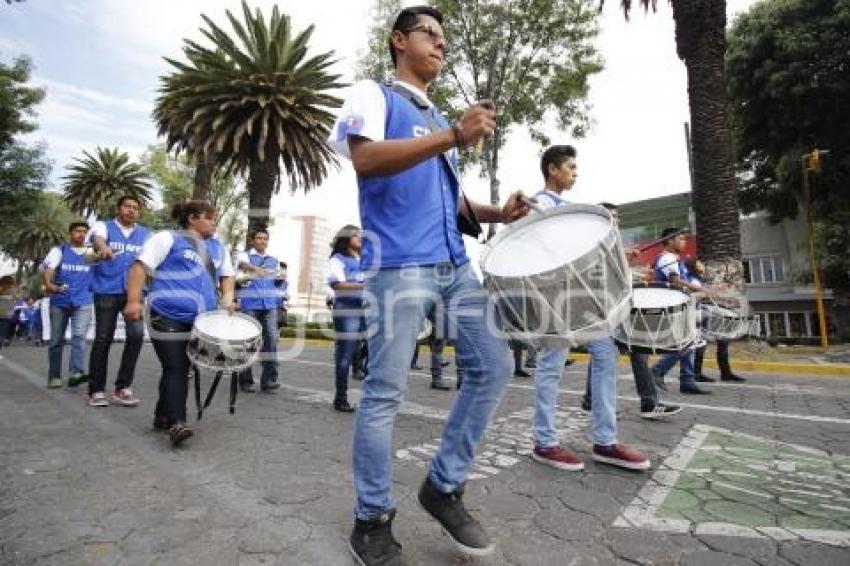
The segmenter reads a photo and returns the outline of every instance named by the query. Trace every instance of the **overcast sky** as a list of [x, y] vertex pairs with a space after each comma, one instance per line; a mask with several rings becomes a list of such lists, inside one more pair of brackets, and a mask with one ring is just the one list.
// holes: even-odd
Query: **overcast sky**
[[[5, 61], [22, 52], [32, 58], [35, 67], [33, 82], [46, 88], [48, 96], [39, 109], [39, 130], [30, 139], [45, 142], [54, 165], [54, 180], [60, 179], [71, 158], [98, 145], [122, 147], [136, 156], [157, 139], [150, 115], [160, 75], [169, 70], [162, 56], [180, 58], [182, 38], [197, 38], [201, 12], [222, 23], [225, 9], [239, 10], [239, 0], [30, 0], [12, 5], [0, 4], [0, 58]], [[610, 201], [620, 203], [685, 191], [689, 188], [683, 126], [688, 119], [685, 67], [676, 56], [671, 8], [662, 0], [656, 14], [636, 11], [627, 23], [612, 0], [602, 15], [598, 45], [607, 68], [592, 79], [590, 97], [594, 127], [585, 139], [575, 140], [552, 129], [553, 143], [572, 143], [579, 148], [579, 180], [571, 199], [582, 202]], [[317, 51], [336, 50], [339, 60], [337, 71], [351, 81], [357, 54], [364, 48], [365, 32], [370, 22], [371, 0], [313, 0], [309, 2], [278, 2], [281, 9], [290, 14], [297, 29], [316, 24], [313, 45]], [[282, 217], [314, 213], [326, 216], [334, 226], [357, 221], [355, 178], [348, 162], [311, 195], [293, 197], [283, 194], [274, 199], [273, 210]], [[535, 192], [541, 185], [538, 162], [541, 151], [522, 130], [515, 131], [502, 153], [500, 177], [505, 195], [516, 187]], [[466, 177], [467, 192], [478, 201], [488, 199], [487, 183], [473, 176]], [[756, 0], [727, 0], [729, 18], [750, 7]], [[253, 0], [250, 4], [270, 10], [273, 1]]]

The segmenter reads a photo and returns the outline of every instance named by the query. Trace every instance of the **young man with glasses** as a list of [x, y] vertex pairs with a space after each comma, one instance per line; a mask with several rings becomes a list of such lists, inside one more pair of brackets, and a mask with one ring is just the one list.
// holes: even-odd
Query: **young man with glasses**
[[456, 148], [468, 147], [495, 130], [495, 112], [491, 106], [478, 103], [465, 111], [459, 121], [450, 126], [427, 98], [426, 89], [442, 69], [447, 47], [438, 10], [425, 6], [404, 9], [397, 17], [388, 40], [395, 71], [394, 87], [386, 87], [369, 80], [353, 85], [329, 140], [340, 154], [350, 158], [358, 177], [360, 214], [364, 233], [362, 265], [367, 274], [365, 292], [372, 304], [366, 313], [369, 332], [369, 374], [364, 383], [354, 431], [353, 462], [356, 495], [355, 524], [350, 540], [352, 553], [360, 565], [401, 565], [401, 547], [391, 533], [396, 504], [391, 495], [392, 473], [392, 432], [396, 413], [403, 399], [414, 346], [424, 316], [438, 304], [445, 309], [447, 322], [446, 337], [456, 341], [458, 365], [464, 367], [464, 380], [443, 429], [441, 441], [419, 493], [419, 501], [467, 555], [488, 555], [494, 548], [489, 536], [465, 508], [462, 497], [475, 450], [499, 401], [511, 370], [505, 339], [494, 334], [500, 327], [491, 301], [472, 272], [458, 226], [458, 213], [472, 210], [482, 222], [511, 222], [528, 212], [516, 192], [503, 208], [465, 202], [459, 194]]

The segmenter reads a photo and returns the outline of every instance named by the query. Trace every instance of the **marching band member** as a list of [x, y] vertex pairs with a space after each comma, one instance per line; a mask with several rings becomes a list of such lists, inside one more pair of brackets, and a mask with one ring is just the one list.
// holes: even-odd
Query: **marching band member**
[[[684, 252], [687, 241], [683, 231], [676, 228], [665, 228], [662, 232], [664, 250], [654, 261], [653, 273], [656, 281], [668, 283], [698, 292], [703, 291], [702, 287], [690, 282], [686, 267], [680, 256]], [[684, 394], [711, 394], [712, 392], [701, 388], [696, 384], [694, 372], [695, 349], [691, 346], [677, 352], [664, 353], [652, 368], [652, 372], [657, 386], [666, 391], [664, 376], [678, 361], [680, 365], [680, 392]]]
[[68, 386], [74, 387], [88, 380], [85, 367], [85, 353], [86, 337], [92, 313], [91, 307], [93, 299], [91, 289], [92, 267], [86, 258], [85, 240], [89, 229], [88, 224], [82, 221], [70, 223], [68, 241], [51, 249], [42, 264], [42, 278], [46, 293], [50, 296], [49, 310], [51, 331], [48, 352], [48, 388], [62, 388], [61, 366], [66, 330], [70, 320], [72, 329], [71, 350]]
[[[269, 393], [280, 387], [278, 380], [278, 363], [276, 357], [279, 330], [277, 318], [280, 301], [280, 291], [276, 285], [279, 266], [278, 259], [266, 253], [269, 242], [269, 232], [262, 228], [255, 231], [252, 238], [253, 248], [247, 252], [241, 252], [237, 258], [237, 268], [249, 274], [249, 278], [237, 293], [240, 311], [256, 319], [262, 327], [262, 371], [260, 385], [261, 391]], [[239, 379], [240, 389], [244, 392], [256, 392], [251, 366], [240, 372]]]
[[395, 417], [405, 393], [415, 341], [425, 315], [438, 301], [444, 303], [449, 324], [447, 339], [457, 337], [458, 365], [464, 367], [464, 380], [451, 408], [438, 448], [419, 493], [419, 502], [466, 554], [487, 555], [495, 548], [488, 534], [463, 506], [463, 486], [472, 466], [474, 452], [500, 400], [510, 371], [505, 341], [489, 331], [500, 326], [491, 302], [471, 269], [459, 228], [458, 213], [467, 215], [461, 226], [475, 226], [468, 213], [474, 212], [483, 222], [511, 221], [528, 212], [518, 193], [511, 196], [504, 208], [470, 203], [460, 195], [455, 148], [468, 147], [495, 130], [495, 110], [486, 104], [476, 104], [465, 111], [458, 122], [450, 126], [427, 98], [426, 90], [442, 68], [446, 47], [441, 14], [433, 8], [422, 6], [402, 9], [389, 34], [390, 52], [395, 69], [395, 83], [391, 89], [368, 79], [354, 84], [328, 140], [337, 152], [350, 158], [357, 175], [361, 221], [365, 233], [362, 257], [363, 268], [371, 272], [365, 287], [376, 303], [367, 310], [369, 337], [369, 375], [364, 382], [354, 431], [353, 462], [356, 497], [355, 525], [350, 538], [351, 550], [359, 564], [388, 566], [401, 563], [401, 545], [393, 538], [391, 526], [396, 510], [392, 494], [392, 434]]
[[355, 410], [349, 403], [347, 396], [349, 375], [366, 326], [363, 299], [363, 273], [360, 266], [361, 239], [360, 230], [357, 226], [345, 225], [334, 237], [331, 254], [328, 263], [327, 283], [334, 293], [334, 300], [332, 313], [335, 333], [335, 386], [336, 390], [333, 407], [336, 411], [349, 413]]
[[[95, 223], [89, 236], [95, 252], [103, 259], [92, 267], [92, 290], [94, 294], [95, 336], [91, 347], [89, 364], [90, 374], [88, 405], [97, 407], [108, 406], [108, 401], [104, 393], [107, 381], [108, 361], [109, 352], [114, 338], [118, 315], [126, 304], [126, 280], [128, 270], [139, 254], [150, 233], [147, 228], [138, 224], [141, 203], [135, 196], [125, 195], [117, 202], [117, 215], [113, 220]], [[119, 404], [130, 407], [138, 405], [139, 400], [130, 389], [144, 338], [144, 325], [140, 321], [133, 323], [125, 319], [126, 336], [112, 400]]]
[[[647, 470], [650, 466], [650, 460], [638, 451], [617, 441], [616, 402], [619, 352], [612, 337], [605, 337], [589, 341], [586, 345], [590, 358], [589, 376], [592, 395], [591, 405], [593, 444], [591, 457], [595, 461], [634, 470]], [[533, 426], [534, 447], [532, 456], [535, 461], [563, 470], [572, 471], [583, 470], [584, 464], [580, 458], [560, 445], [555, 423], [558, 389], [569, 347], [545, 347], [539, 359], [534, 377], [535, 395], [535, 408]], [[568, 204], [560, 195], [574, 186], [577, 176], [576, 150], [567, 144], [548, 147], [541, 159], [541, 170], [545, 180], [545, 189], [535, 195], [539, 208], [548, 209]]]
[[194, 434], [186, 424], [186, 402], [188, 394], [190, 363], [186, 350], [195, 318], [202, 312], [216, 309], [218, 286], [221, 291], [220, 307], [231, 311], [235, 310], [233, 277], [234, 271], [230, 259], [221, 245], [214, 237], [218, 214], [216, 208], [206, 201], [190, 200], [174, 205], [172, 215], [182, 230], [165, 230], [155, 233], [145, 244], [137, 260], [132, 264], [128, 277], [127, 300], [123, 315], [130, 321], [137, 322], [143, 319], [142, 289], [147, 278], [151, 279], [148, 300], [150, 333], [154, 349], [162, 367], [158, 401], [155, 409], [154, 426], [157, 430], [168, 430], [172, 445], [177, 446]]

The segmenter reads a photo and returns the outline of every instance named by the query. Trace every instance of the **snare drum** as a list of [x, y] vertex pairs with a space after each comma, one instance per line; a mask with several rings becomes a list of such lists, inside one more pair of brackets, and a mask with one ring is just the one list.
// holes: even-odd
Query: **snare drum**
[[697, 315], [695, 305], [689, 292], [682, 288], [655, 282], [634, 285], [631, 310], [628, 317], [614, 333], [614, 339], [628, 350], [643, 353], [675, 352], [689, 347], [697, 338]]
[[732, 341], [745, 338], [752, 333], [753, 318], [748, 315], [748, 304], [744, 298], [732, 295], [724, 297], [714, 298], [705, 297], [699, 307], [701, 315], [700, 327], [706, 340], [711, 341], [723, 340]]
[[238, 372], [248, 367], [256, 360], [262, 345], [262, 328], [254, 318], [238, 312], [232, 313], [225, 310], [202, 312], [195, 320], [187, 350], [187, 355], [196, 367], [216, 372]]
[[632, 294], [631, 276], [618, 231], [606, 209], [594, 205], [570, 204], [531, 215], [507, 226], [488, 243], [481, 260], [484, 283], [500, 310], [506, 332], [513, 338], [545, 345], [562, 346], [580, 344], [599, 337], [609, 336], [628, 314]]

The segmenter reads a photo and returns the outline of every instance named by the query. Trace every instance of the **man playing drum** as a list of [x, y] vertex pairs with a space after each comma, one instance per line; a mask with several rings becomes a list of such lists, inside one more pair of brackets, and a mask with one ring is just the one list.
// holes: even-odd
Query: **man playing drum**
[[473, 462], [474, 452], [500, 400], [511, 370], [505, 340], [492, 332], [500, 326], [493, 303], [471, 269], [458, 226], [458, 214], [473, 211], [482, 222], [510, 222], [528, 212], [515, 192], [504, 207], [475, 204], [461, 198], [457, 172], [457, 151], [493, 133], [496, 123], [493, 105], [476, 104], [467, 109], [456, 124], [450, 125], [427, 98], [427, 86], [440, 74], [448, 47], [441, 25], [442, 15], [433, 8], [421, 6], [402, 9], [395, 21], [389, 36], [389, 49], [396, 73], [392, 89], [366, 79], [352, 86], [329, 140], [338, 153], [350, 158], [357, 175], [361, 221], [364, 232], [362, 263], [367, 275], [365, 292], [371, 303], [366, 315], [369, 334], [369, 374], [363, 384], [353, 439], [353, 465], [356, 496], [355, 525], [350, 538], [350, 550], [359, 564], [388, 566], [402, 564], [401, 546], [392, 535], [391, 524], [396, 512], [392, 494], [392, 434], [395, 417], [404, 397], [414, 345], [426, 313], [437, 305], [444, 307], [448, 326], [445, 337], [455, 341], [458, 364], [464, 368], [464, 381], [455, 399], [417, 500], [432, 515], [466, 555], [487, 555], [495, 548], [488, 534], [463, 506], [464, 484]]
[[[612, 337], [593, 339], [585, 345], [590, 355], [590, 370], [591, 388], [593, 392], [591, 409], [594, 444], [592, 450], [592, 457], [595, 461], [635, 470], [644, 470], [650, 467], [650, 460], [638, 451], [624, 444], [617, 442], [616, 403], [619, 352]], [[535, 376], [535, 409], [533, 429], [534, 445], [532, 456], [534, 460], [563, 470], [574, 471], [583, 470], [584, 464], [578, 456], [560, 446], [555, 423], [558, 389], [569, 347], [546, 347], [539, 359]], [[572, 188], [577, 178], [576, 150], [567, 144], [548, 147], [541, 159], [541, 170], [545, 180], [545, 189], [535, 195], [539, 208], [548, 209], [567, 204], [560, 194]]]
[[160, 396], [155, 409], [154, 428], [158, 430], [168, 430], [172, 445], [177, 446], [193, 435], [193, 430], [186, 425], [186, 404], [188, 393], [190, 364], [187, 349], [193, 324], [199, 314], [216, 308], [218, 286], [221, 290], [221, 308], [234, 311], [234, 270], [228, 255], [218, 241], [214, 239], [218, 214], [216, 209], [207, 201], [191, 200], [174, 205], [172, 216], [182, 229], [178, 231], [164, 230], [156, 233], [145, 243], [138, 258], [132, 265], [128, 274], [127, 301], [123, 314], [129, 322], [141, 321], [143, 316], [142, 289], [147, 278], [151, 278], [149, 299], [151, 340], [162, 369], [159, 391]]
[[[684, 263], [680, 257], [686, 246], [686, 237], [683, 230], [675, 228], [665, 228], [662, 232], [664, 250], [657, 258], [654, 263], [653, 273], [656, 281], [668, 283], [697, 292], [703, 292], [703, 288], [690, 282]], [[664, 353], [652, 368], [653, 375], [657, 386], [666, 391], [664, 376], [678, 361], [680, 365], [680, 392], [684, 394], [710, 394], [711, 391], [700, 388], [695, 381], [694, 369], [695, 349], [691, 346], [677, 352]]]
[[[640, 399], [640, 414], [642, 418], [649, 420], [662, 420], [667, 417], [675, 415], [682, 411], [680, 406], [664, 403], [660, 401], [653, 377], [648, 365], [648, 356], [635, 350], [630, 350], [628, 353], [637, 392]], [[592, 405], [591, 374], [592, 365], [589, 365], [585, 393], [581, 405], [582, 411], [591, 412]], [[615, 224], [619, 225], [619, 213], [618, 208], [614, 203], [604, 202], [599, 204], [608, 210]], [[626, 249], [626, 256], [635, 255], [638, 251], [631, 249]]]

